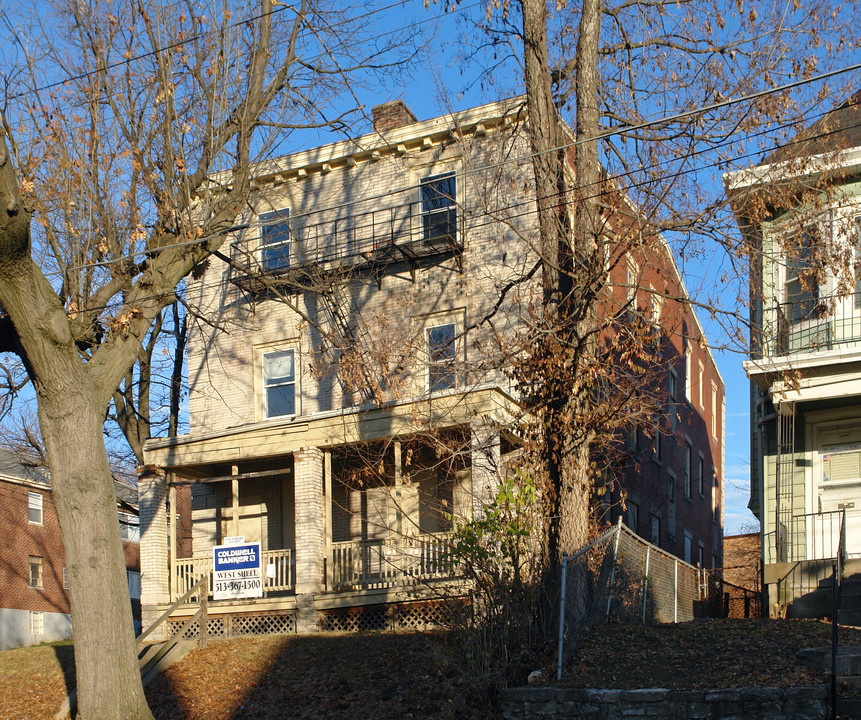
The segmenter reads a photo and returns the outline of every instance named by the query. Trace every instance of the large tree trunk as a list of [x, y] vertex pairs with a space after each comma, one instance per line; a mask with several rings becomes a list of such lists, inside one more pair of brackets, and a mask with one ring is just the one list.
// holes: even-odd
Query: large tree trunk
[[[536, 383], [545, 385], [537, 394], [542, 401], [544, 463], [549, 486], [548, 560], [553, 564], [563, 552], [571, 552], [585, 543], [589, 531], [591, 474], [589, 447], [593, 433], [581, 423], [588, 415], [593, 388], [583, 372], [595, 351], [595, 304], [602, 279], [599, 200], [600, 167], [595, 143], [578, 144], [575, 150], [574, 188], [570, 188], [566, 173], [566, 140], [553, 99], [547, 47], [546, 3], [541, 0], [522, 0], [525, 74], [540, 236], [538, 247], [542, 260], [544, 329], [534, 354], [543, 356], [534, 363], [540, 369]], [[577, 57], [577, 140], [598, 135], [597, 87], [597, 57], [600, 34], [601, 0], [584, 0]]]
[[[74, 379], [65, 378], [60, 388], [55, 381], [39, 390], [39, 419], [51, 471], [53, 492], [71, 578], [70, 592], [77, 682], [78, 720], [152, 720], [143, 691], [138, 663], [123, 551], [117, 516], [116, 498], [102, 435], [105, 408], [93, 406], [93, 392]], [[110, 663], [103, 662], [106, 656], [112, 658]]]
[[71, 580], [70, 593], [78, 695], [78, 720], [153, 720], [142, 691], [114, 489], [102, 433], [103, 422], [113, 384], [102, 375], [95, 381], [82, 360], [70, 330], [67, 314], [56, 292], [29, 256], [29, 216], [23, 207], [4, 141], [0, 136], [0, 302], [12, 320], [37, 395], [40, 424], [52, 478], [52, 487]]

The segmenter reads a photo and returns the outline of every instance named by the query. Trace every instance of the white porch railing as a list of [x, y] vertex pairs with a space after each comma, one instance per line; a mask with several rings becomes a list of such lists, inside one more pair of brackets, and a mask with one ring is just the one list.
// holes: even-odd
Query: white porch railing
[[328, 589], [338, 591], [357, 589], [371, 589], [416, 584], [427, 580], [453, 577], [457, 574], [449, 552], [451, 532], [411, 537], [391, 537], [383, 539], [332, 543], [332, 549], [328, 571]]
[[[287, 592], [295, 590], [295, 565], [294, 552], [291, 548], [262, 551], [262, 558], [264, 570], [264, 596], [269, 592]], [[212, 596], [212, 553], [189, 558], [178, 558], [174, 564], [173, 581], [171, 589], [171, 596], [173, 601], [185, 594], [204, 575], [208, 576], [208, 596]], [[270, 571], [269, 566], [274, 566], [274, 571]]]

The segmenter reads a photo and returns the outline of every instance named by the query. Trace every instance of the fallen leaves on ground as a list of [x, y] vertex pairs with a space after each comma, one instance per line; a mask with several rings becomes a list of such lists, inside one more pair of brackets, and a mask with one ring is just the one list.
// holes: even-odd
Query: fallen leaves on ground
[[[826, 680], [823, 671], [799, 665], [796, 657], [799, 649], [831, 645], [831, 623], [814, 620], [710, 620], [706, 619], [675, 625], [644, 626], [634, 625], [604, 625], [593, 628], [573, 662], [565, 668], [561, 685], [572, 687], [616, 688], [627, 689], [642, 688], [695, 689], [759, 686], [782, 687], [823, 684]], [[861, 644], [861, 629], [840, 627], [838, 640], [841, 645]]]
[[[375, 633], [356, 635], [275, 636], [211, 641], [205, 650], [196, 649], [153, 681], [145, 692], [157, 720], [274, 720], [286, 718], [301, 720], [410, 720], [473, 720], [496, 717], [492, 710], [467, 706], [468, 684], [442, 658], [439, 649], [446, 639], [443, 634], [403, 634]], [[561, 685], [573, 687], [622, 688], [657, 687], [684, 689], [754, 686], [791, 686], [821, 684], [827, 680], [821, 671], [799, 665], [796, 656], [800, 649], [830, 644], [830, 624], [811, 620], [701, 620], [690, 623], [658, 626], [614, 625], [598, 626], [591, 631], [582, 650], [566, 668]], [[73, 683], [72, 647], [65, 645], [24, 648], [0, 653], [0, 720], [50, 720], [65, 697], [66, 679]], [[861, 629], [840, 628], [840, 644], [861, 644]]]
[[53, 717], [67, 696], [67, 680], [71, 689], [74, 685], [73, 649], [70, 643], [56, 643], [10, 650], [0, 653], [0, 720], [25, 720]]
[[468, 710], [456, 687], [440, 668], [432, 635], [375, 633], [359, 635], [288, 636], [212, 641], [205, 650], [194, 650], [153, 682], [146, 693], [157, 720], [224, 720], [286, 718], [323, 720], [348, 718], [358, 720], [469, 718], [473, 711]]

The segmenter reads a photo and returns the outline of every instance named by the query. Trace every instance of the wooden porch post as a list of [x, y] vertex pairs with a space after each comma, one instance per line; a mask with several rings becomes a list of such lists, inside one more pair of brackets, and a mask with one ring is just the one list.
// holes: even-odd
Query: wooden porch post
[[231, 534], [233, 536], [239, 536], [239, 481], [237, 477], [238, 473], [238, 466], [234, 464], [231, 468], [231, 475], [233, 475], [232, 484], [232, 511]]
[[326, 569], [326, 590], [331, 589], [333, 585], [332, 568], [333, 559], [332, 556], [332, 482], [331, 449], [326, 448], [323, 456], [324, 464], [324, 548], [325, 556], [324, 561]]
[[176, 488], [174, 484], [175, 474], [170, 471], [167, 475], [167, 479], [169, 491], [169, 505], [170, 509], [169, 520], [169, 529], [170, 539], [169, 554], [170, 560], [169, 564], [170, 570], [170, 574], [168, 586], [171, 599], [178, 597], [176, 584], [177, 566], [177, 540], [176, 517], [177, 510], [176, 505]]
[[403, 479], [402, 476], [402, 460], [401, 443], [398, 441], [394, 441], [394, 485], [395, 483], [394, 493], [396, 509], [395, 526], [397, 537], [396, 541], [403, 536], [402, 492], [401, 491]]

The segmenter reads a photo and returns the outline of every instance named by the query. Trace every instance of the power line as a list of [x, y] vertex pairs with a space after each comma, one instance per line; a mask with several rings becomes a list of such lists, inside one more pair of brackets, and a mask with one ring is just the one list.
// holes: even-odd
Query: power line
[[[411, 193], [421, 188], [421, 184], [416, 184], [365, 197], [358, 200], [328, 206], [301, 213], [293, 213], [292, 219], [317, 215], [393, 197], [403, 193]], [[143, 250], [132, 255], [122, 256], [110, 260], [88, 263], [67, 268], [71, 270], [102, 266], [109, 266], [118, 262], [131, 261], [138, 257], [162, 250], [198, 245], [207, 238], [184, 242], [164, 245], [156, 250]], [[627, 184], [623, 190], [646, 186], [650, 184], [682, 175], [688, 175], [708, 169], [721, 167], [724, 163], [719, 160], [704, 165], [682, 168], [661, 176], [654, 176], [642, 181]], [[511, 163], [520, 164], [537, 156], [534, 152], [524, 155], [470, 169], [466, 169], [456, 172], [456, 177], [463, 177], [502, 167]], [[774, 151], [839, 133], [855, 125], [806, 136], [802, 135], [792, 140], [777, 146]], [[728, 141], [688, 153], [681, 160], [718, 151], [725, 144], [733, 144], [738, 141]], [[764, 136], [779, 129], [791, 127], [793, 123], [787, 123], [746, 136], [749, 137]], [[599, 184], [609, 181], [618, 181], [630, 178], [631, 173], [623, 172], [602, 179]], [[734, 161], [754, 157], [760, 154], [759, 150], [734, 157]], [[515, 209], [523, 204], [537, 202], [537, 198], [499, 210]], [[603, 194], [600, 192], [592, 195], [581, 196], [581, 199], [593, 199]], [[557, 150], [562, 150], [577, 143], [569, 143], [558, 147]], [[555, 192], [542, 198], [551, 198], [559, 195]], [[820, 113], [819, 117], [823, 117], [835, 110]], [[672, 161], [667, 160], [665, 164], [669, 166]], [[818, 78], [812, 78], [806, 82], [811, 82]], [[392, 208], [380, 208], [387, 211]], [[582, 189], [590, 186], [581, 186]], [[245, 226], [236, 229], [245, 229]]]

